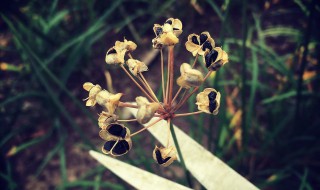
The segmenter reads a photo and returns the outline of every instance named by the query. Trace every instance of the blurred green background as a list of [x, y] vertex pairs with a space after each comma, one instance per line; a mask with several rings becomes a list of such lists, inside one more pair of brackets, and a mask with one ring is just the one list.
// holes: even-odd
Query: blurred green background
[[[0, 118], [1, 128], [0, 135], [1, 161], [0, 180], [4, 189], [132, 189], [126, 183], [105, 169], [88, 155], [88, 150], [93, 149], [99, 150], [103, 143], [98, 136], [97, 115], [100, 108], [87, 108], [81, 100], [88, 96], [81, 86], [85, 82], [97, 83], [111, 91], [126, 93], [124, 101], [132, 101], [140, 93], [124, 75], [119, 68], [105, 65], [104, 59], [106, 51], [118, 40], [128, 39], [138, 43], [138, 50], [133, 53], [137, 58], [151, 56], [147, 77], [154, 89], [159, 89], [160, 57], [152, 51], [153, 24], [162, 23], [169, 17], [179, 18], [183, 24], [183, 33], [176, 51], [176, 72], [181, 62], [193, 62], [192, 56], [184, 47], [188, 34], [209, 31], [215, 42], [229, 53], [229, 62], [221, 69], [204, 86], [217, 88], [222, 94], [220, 113], [216, 116], [204, 115], [177, 120], [177, 124], [201, 144], [261, 189], [320, 189], [320, 117], [319, 64], [320, 48], [319, 44], [320, 10], [319, 0], [264, 0], [258, 1], [220, 0], [161, 1], [133, 0], [102, 1], [98, 0], [43, 1], [29, 0], [0, 0]], [[175, 181], [186, 185], [180, 164], [176, 163], [167, 168], [161, 168], [154, 163], [151, 152], [156, 142], [147, 132], [133, 138], [134, 149], [119, 159]], [[196, 109], [193, 97], [183, 109], [192, 111]], [[194, 189], [202, 189], [201, 185], [194, 181]]]

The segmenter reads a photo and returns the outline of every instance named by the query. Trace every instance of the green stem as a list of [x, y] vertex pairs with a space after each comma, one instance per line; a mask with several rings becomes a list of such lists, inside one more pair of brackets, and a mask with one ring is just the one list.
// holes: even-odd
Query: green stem
[[173, 124], [172, 123], [174, 122], [170, 122], [170, 129], [174, 143], [177, 150], [178, 155], [180, 160], [180, 162], [183, 167], [185, 172], [185, 176], [187, 181], [190, 188], [193, 188], [193, 186], [190, 173], [187, 169], [183, 158], [179, 144], [174, 130]]

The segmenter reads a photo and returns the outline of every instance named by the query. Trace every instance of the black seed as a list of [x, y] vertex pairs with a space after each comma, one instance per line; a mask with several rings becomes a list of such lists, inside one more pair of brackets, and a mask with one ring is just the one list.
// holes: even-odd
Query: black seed
[[120, 135], [122, 138], [125, 138], [126, 134], [127, 133], [126, 128], [123, 128]]
[[164, 23], [167, 23], [171, 25], [172, 24], [172, 20], [168, 20]]
[[167, 157], [166, 159], [163, 159], [161, 155], [160, 150], [156, 150], [155, 154], [156, 152], [156, 158], [159, 165], [160, 163], [160, 165], [167, 162], [171, 157]]
[[214, 50], [211, 51], [206, 55], [205, 56], [206, 67], [208, 68], [211, 64], [211, 63], [215, 61], [218, 55], [218, 52]]
[[205, 34], [200, 34], [200, 44], [203, 44], [208, 38], [209, 37]]
[[209, 101], [209, 111], [212, 113], [217, 107], [217, 101], [213, 100], [215, 101]]
[[111, 125], [108, 129], [107, 131], [111, 134], [116, 136], [124, 138], [126, 134], [126, 129], [122, 126], [118, 124], [111, 124]]
[[116, 154], [120, 154], [118, 155], [126, 153], [129, 149], [129, 145], [127, 141], [123, 140], [122, 140], [118, 142], [115, 146], [112, 152]]
[[107, 55], [116, 53], [116, 51], [113, 47], [111, 50], [107, 52]]
[[196, 36], [192, 36], [192, 42], [195, 44], [199, 45], [199, 44], [198, 40]]
[[156, 36], [160, 36], [158, 35], [162, 34], [163, 31], [161, 27], [157, 27], [159, 28], [156, 28]]
[[209, 101], [214, 101], [216, 98], [217, 93], [213, 91], [208, 94]]
[[117, 141], [108, 141], [104, 144], [103, 148], [108, 151], [110, 151], [116, 142]]
[[202, 50], [205, 51], [207, 49], [209, 49], [211, 52], [212, 48], [211, 43], [208, 41], [206, 41], [203, 45]]
[[211, 70], [216, 71], [217, 70], [222, 66], [221, 61], [217, 61], [219, 62], [215, 62], [211, 67]]

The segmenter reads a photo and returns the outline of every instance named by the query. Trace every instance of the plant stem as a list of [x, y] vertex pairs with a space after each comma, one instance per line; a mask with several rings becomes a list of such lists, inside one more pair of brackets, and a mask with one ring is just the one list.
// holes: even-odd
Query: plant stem
[[154, 102], [156, 101], [144, 90], [141, 86], [131, 75], [126, 69], [123, 65], [120, 65], [120, 66], [130, 78], [138, 87], [148, 98]]
[[171, 106], [172, 104], [178, 96], [182, 89], [182, 88], [181, 86], [175, 95], [171, 102]]
[[139, 107], [136, 105], [135, 105], [128, 103], [123, 102], [119, 102], [118, 106], [123, 107], [137, 108]]
[[175, 114], [174, 117], [180, 117], [194, 115], [199, 114], [204, 112], [202, 111], [199, 111], [195, 112], [185, 113], [179, 114]]
[[166, 147], [169, 147], [171, 132], [170, 128], [171, 120], [169, 117], [167, 124], [168, 122], [168, 133], [167, 131], [168, 134]]
[[190, 188], [193, 188], [193, 186], [190, 174], [186, 167], [181, 151], [177, 138], [175, 132], [172, 122], [170, 122], [170, 129], [174, 143], [177, 150], [178, 155], [180, 160], [180, 162], [184, 169], [185, 173], [186, 180]]
[[174, 73], [174, 46], [169, 46], [169, 55], [168, 55], [170, 59], [168, 60], [170, 60], [169, 64], [170, 68], [170, 74], [169, 72], [170, 77], [169, 90], [169, 98], [168, 102], [170, 105], [171, 106], [173, 94], [173, 89]]
[[162, 118], [158, 118], [158, 119], [154, 121], [147, 126], [134, 133], [129, 136], [132, 137], [147, 129], [151, 127], [155, 124], [161, 120], [162, 120]]
[[136, 119], [129, 119], [125, 120], [116, 120], [119, 122], [133, 122], [138, 120]]
[[[178, 96], [182, 89], [182, 88], [181, 86], [175, 95], [171, 103], [171, 106], [172, 104]], [[198, 56], [200, 55], [197, 54], [195, 58], [193, 65], [192, 63], [192, 69], [194, 67], [197, 62]]]
[[155, 98], [158, 103], [159, 103], [159, 101], [157, 97], [152, 89], [147, 81], [142, 73], [139, 73], [140, 76], [142, 80], [146, 85], [146, 86], [149, 90], [149, 93], [151, 93], [151, 95]]
[[163, 101], [164, 102], [165, 102], [166, 96], [165, 86], [164, 75], [164, 64], [163, 55], [163, 51], [161, 48], [160, 52], [161, 60], [161, 70], [162, 84]]
[[195, 58], [193, 65], [192, 63], [192, 68], [194, 68], [194, 67], [197, 62], [199, 54], [197, 54]]

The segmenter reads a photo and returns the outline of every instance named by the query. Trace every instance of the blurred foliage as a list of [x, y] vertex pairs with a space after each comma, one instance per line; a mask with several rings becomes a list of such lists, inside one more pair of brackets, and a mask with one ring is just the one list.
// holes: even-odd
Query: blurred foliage
[[[137, 44], [151, 48], [152, 26], [170, 16], [180, 18], [184, 25], [184, 32], [181, 38], [181, 50], [188, 34], [208, 30], [216, 40], [230, 55], [230, 62], [212, 77], [208, 84], [220, 90], [223, 98], [220, 112], [217, 117], [203, 115], [186, 119], [193, 126], [189, 130], [190, 135], [259, 187], [263, 189], [319, 189], [320, 173], [320, 150], [319, 131], [320, 119], [317, 110], [320, 106], [319, 73], [319, 19], [320, 7], [317, 1], [302, 0], [286, 1], [277, 0], [261, 1], [250, 1], [246, 4], [241, 1], [232, 0], [172, 1], [174, 0], [158, 1], [135, 0], [131, 1], [86, 1], [82, 0], [62, 1], [55, 0], [46, 2], [34, 1], [2, 0], [0, 4], [1, 19], [0, 24], [0, 119], [2, 131], [0, 131], [1, 161], [0, 179], [7, 184], [7, 189], [34, 189], [27, 176], [33, 176], [32, 180], [42, 177], [52, 161], [57, 159], [60, 179], [57, 184], [60, 189], [79, 188], [86, 189], [91, 188], [128, 189], [116, 176], [106, 176], [104, 168], [97, 166], [74, 179], [70, 179], [71, 148], [78, 147], [85, 154], [86, 150], [97, 147], [93, 130], [96, 125], [96, 117], [83, 105], [82, 83], [88, 80], [99, 82], [104, 81], [103, 70], [108, 68], [104, 63], [104, 53], [115, 41], [124, 37], [135, 40]], [[135, 155], [126, 156], [126, 162], [143, 167], [149, 171], [162, 174], [163, 170], [154, 167], [144, 148], [136, 144]], [[194, 110], [195, 106], [192, 98], [187, 109]], [[175, 177], [175, 181], [184, 183], [183, 179]], [[38, 160], [33, 165], [28, 159]], [[40, 179], [37, 185], [41, 190]], [[49, 184], [43, 184], [48, 189]]]

